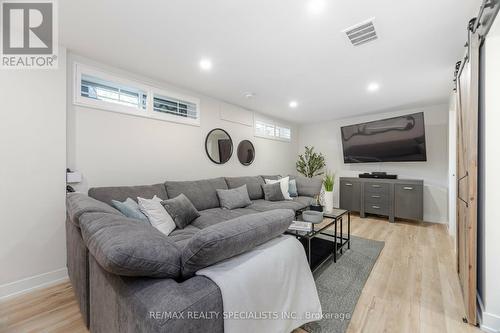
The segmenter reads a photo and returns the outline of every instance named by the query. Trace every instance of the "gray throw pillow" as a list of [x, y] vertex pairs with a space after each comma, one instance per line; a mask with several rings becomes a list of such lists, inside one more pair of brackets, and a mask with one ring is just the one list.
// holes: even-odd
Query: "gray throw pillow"
[[296, 197], [298, 196], [298, 192], [297, 188], [296, 179], [292, 179], [290, 180], [289, 181], [289, 193], [290, 197]]
[[270, 201], [281, 201], [285, 200], [285, 199], [281, 190], [281, 186], [279, 182], [278, 183], [268, 184], [262, 185], [263, 190], [264, 192], [264, 196], [265, 200]]
[[246, 207], [252, 203], [249, 196], [246, 184], [236, 188], [227, 190], [217, 189], [217, 194], [219, 198], [221, 208], [232, 210], [230, 209], [241, 208]]
[[128, 198], [123, 202], [121, 202], [116, 200], [112, 200], [112, 203], [114, 207], [118, 209], [121, 213], [127, 217], [136, 219], [149, 223], [148, 219], [140, 210], [138, 203], [133, 200], [134, 199]]
[[195, 219], [200, 216], [199, 212], [197, 210], [188, 198], [183, 194], [181, 194], [174, 198], [162, 201], [161, 203], [166, 210], [172, 218], [178, 228], [182, 229], [191, 223]]

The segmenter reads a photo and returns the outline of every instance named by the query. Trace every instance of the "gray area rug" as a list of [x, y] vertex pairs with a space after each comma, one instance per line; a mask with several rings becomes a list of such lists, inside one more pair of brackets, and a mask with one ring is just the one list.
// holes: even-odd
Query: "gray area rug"
[[378, 257], [384, 246], [384, 242], [372, 240], [351, 236], [351, 249], [346, 251], [337, 259], [337, 263], [333, 263], [333, 258], [321, 266], [314, 274], [320, 300], [323, 312], [323, 319], [319, 321], [306, 324], [302, 328], [307, 331], [313, 333], [321, 332], [336, 333], [341, 333], [345, 332], [349, 324], [353, 312], [363, 288]]

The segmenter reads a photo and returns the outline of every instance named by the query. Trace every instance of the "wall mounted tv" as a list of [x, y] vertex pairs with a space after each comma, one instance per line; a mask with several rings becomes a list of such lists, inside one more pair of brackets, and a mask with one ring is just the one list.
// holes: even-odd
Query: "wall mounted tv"
[[426, 142], [425, 137], [424, 114], [422, 112], [413, 114], [359, 124], [342, 127], [341, 131], [344, 159], [344, 163], [394, 162], [426, 161]]

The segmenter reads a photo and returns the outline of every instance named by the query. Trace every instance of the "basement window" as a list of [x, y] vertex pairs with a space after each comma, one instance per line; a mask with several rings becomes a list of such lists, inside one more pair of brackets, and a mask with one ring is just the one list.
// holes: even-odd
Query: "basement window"
[[147, 93], [135, 87], [125, 86], [112, 82], [100, 79], [99, 78], [83, 74], [81, 78], [81, 96], [84, 97], [109, 103], [112, 103], [140, 110], [146, 110]]
[[256, 119], [254, 129], [255, 129], [254, 136], [272, 139], [276, 140], [289, 141], [291, 140], [291, 128], [280, 124], [276, 124], [273, 120]]
[[160, 90], [153, 86], [134, 81], [77, 63], [75, 67], [75, 80], [74, 101], [76, 105], [102, 110], [121, 113], [154, 119], [199, 126], [200, 122], [200, 103], [198, 99], [187, 96], [183, 96], [167, 91]]
[[198, 113], [197, 106], [195, 103], [181, 100], [176, 98], [163, 96], [159, 95], [154, 95], [154, 105], [153, 110], [156, 112], [164, 113], [176, 116], [181, 117], [192, 119], [198, 119]]

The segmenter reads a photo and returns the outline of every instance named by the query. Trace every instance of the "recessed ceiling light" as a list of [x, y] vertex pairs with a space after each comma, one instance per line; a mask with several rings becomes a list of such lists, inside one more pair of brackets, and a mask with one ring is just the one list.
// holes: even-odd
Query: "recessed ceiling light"
[[254, 97], [255, 95], [255, 93], [251, 92], [246, 92], [245, 91], [244, 96], [246, 99], [250, 99]]
[[374, 82], [370, 83], [367, 87], [368, 92], [375, 92], [379, 90], [380, 89], [380, 85], [378, 83]]
[[316, 15], [320, 14], [325, 10], [326, 6], [326, 1], [324, 0], [309, 0], [309, 2], [307, 4], [307, 8], [310, 14]]
[[207, 71], [211, 70], [212, 68], [212, 63], [210, 59], [205, 59], [207, 58], [200, 60], [199, 65], [202, 70]]
[[296, 108], [298, 106], [298, 102], [296, 101], [290, 101], [289, 106], [291, 108]]

